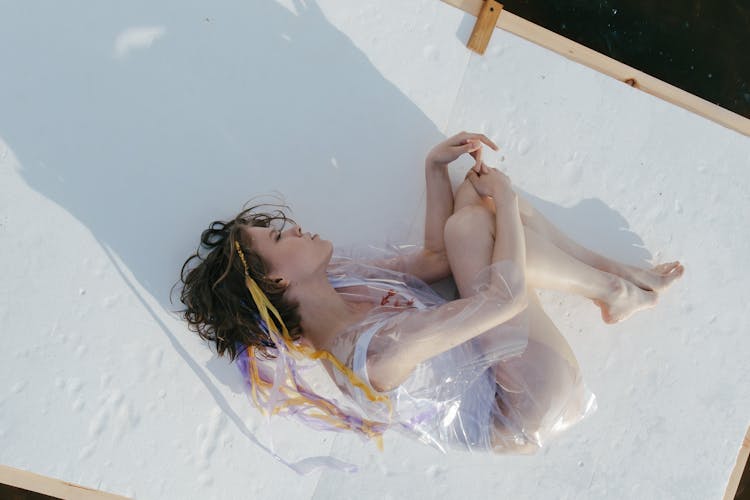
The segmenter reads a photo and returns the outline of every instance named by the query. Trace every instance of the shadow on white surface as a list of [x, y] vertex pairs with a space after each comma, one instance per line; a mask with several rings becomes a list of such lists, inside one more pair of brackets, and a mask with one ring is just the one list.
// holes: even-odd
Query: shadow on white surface
[[[281, 189], [301, 226], [339, 244], [381, 243], [388, 239], [420, 244], [423, 217], [424, 155], [445, 136], [399, 89], [383, 77], [362, 51], [325, 18], [315, 2], [297, 3], [298, 16], [274, 2], [253, 2], [203, 7], [197, 4], [133, 2], [123, 5], [90, 4], [84, 13], [63, 4], [5, 5], [0, 50], [4, 76], [0, 81], [0, 133], [20, 162], [20, 175], [31, 188], [58, 204], [88, 228], [115, 264], [119, 259], [138, 281], [136, 288], [118, 266], [118, 271], [168, 338], [176, 353], [190, 366], [222, 410], [248, 438], [258, 442], [227, 402], [224, 391], [210, 380], [178, 339], [189, 331], [174, 332], [159, 317], [165, 311], [176, 311], [168, 296], [182, 264], [198, 243], [200, 233], [212, 220], [230, 218], [252, 196]], [[532, 202], [565, 232], [594, 249], [638, 265], [650, 258], [637, 235], [626, 230], [626, 220], [599, 200], [588, 199], [568, 209], [531, 196]], [[242, 392], [242, 383], [233, 365], [213, 357], [205, 367], [236, 394]], [[139, 289], [153, 297], [164, 311], [154, 311]]]

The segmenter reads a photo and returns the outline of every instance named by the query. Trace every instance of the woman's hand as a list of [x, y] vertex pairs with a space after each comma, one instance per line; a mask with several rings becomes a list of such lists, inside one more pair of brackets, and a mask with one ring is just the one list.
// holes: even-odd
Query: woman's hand
[[491, 140], [484, 135], [475, 133], [462, 132], [449, 138], [432, 148], [428, 154], [426, 160], [427, 163], [437, 165], [447, 165], [465, 153], [469, 153], [474, 158], [476, 162], [473, 168], [476, 172], [480, 173], [484, 172], [482, 165], [482, 143], [486, 144], [495, 150], [499, 149]]
[[471, 182], [477, 193], [481, 196], [490, 196], [497, 202], [499, 201], [504, 202], [517, 200], [517, 196], [512, 187], [510, 179], [507, 175], [495, 168], [489, 167], [482, 162], [482, 167], [488, 172], [478, 175], [474, 169], [470, 169], [465, 178]]

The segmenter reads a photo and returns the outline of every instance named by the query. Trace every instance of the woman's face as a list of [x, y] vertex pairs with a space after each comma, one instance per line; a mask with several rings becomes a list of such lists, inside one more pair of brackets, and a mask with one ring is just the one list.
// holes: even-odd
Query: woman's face
[[294, 225], [282, 230], [272, 226], [267, 228], [246, 226], [243, 229], [243, 240], [251, 246], [269, 266], [269, 274], [271, 278], [283, 277], [286, 281], [299, 282], [320, 270], [325, 271], [331, 258], [333, 247], [332, 243], [309, 233], [303, 233], [301, 227]]

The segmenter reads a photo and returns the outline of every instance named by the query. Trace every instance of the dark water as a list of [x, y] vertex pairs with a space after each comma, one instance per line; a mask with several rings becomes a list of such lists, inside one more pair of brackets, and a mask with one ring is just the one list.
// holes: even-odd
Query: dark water
[[623, 1], [541, 0], [507, 0], [501, 2], [508, 11], [720, 106], [750, 118], [750, 0], [719, 0], [715, 1], [687, 0], [650, 1], [638, 0]]

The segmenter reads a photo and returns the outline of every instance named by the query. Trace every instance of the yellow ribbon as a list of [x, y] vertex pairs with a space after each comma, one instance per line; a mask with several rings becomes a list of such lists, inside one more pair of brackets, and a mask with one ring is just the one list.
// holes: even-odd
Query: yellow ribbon
[[[361, 389], [370, 401], [377, 401], [386, 404], [389, 410], [389, 421], [392, 416], [392, 404], [388, 395], [377, 395], [360, 378], [328, 351], [313, 349], [307, 346], [298, 346], [294, 344], [284, 323], [277, 310], [257, 284], [249, 275], [247, 263], [239, 242], [235, 240], [235, 247], [244, 267], [245, 283], [263, 319], [268, 327], [278, 334], [278, 330], [271, 320], [269, 312], [273, 314], [282, 328], [282, 338], [289, 351], [295, 354], [314, 359], [325, 358], [348, 377], [349, 381], [355, 386]], [[308, 403], [323, 411], [323, 414], [307, 414], [310, 416], [323, 419], [338, 427], [349, 428], [340, 416], [342, 412], [336, 406], [324, 401], [315, 401], [300, 395], [293, 377], [289, 377], [295, 386], [295, 392], [286, 387], [279, 388], [290, 394], [286, 402], [274, 408], [272, 414], [278, 413], [280, 409], [293, 404], [300, 405]], [[266, 415], [266, 410], [259, 403], [257, 395], [257, 389], [270, 389], [273, 385], [260, 379], [256, 363], [255, 346], [250, 346], [248, 373], [252, 381], [252, 397], [257, 407]], [[367, 420], [363, 420], [362, 431], [371, 438], [375, 438], [379, 451], [383, 450], [382, 432], [377, 432], [371, 428], [377, 423]], [[337, 421], [333, 415], [339, 416]]]

